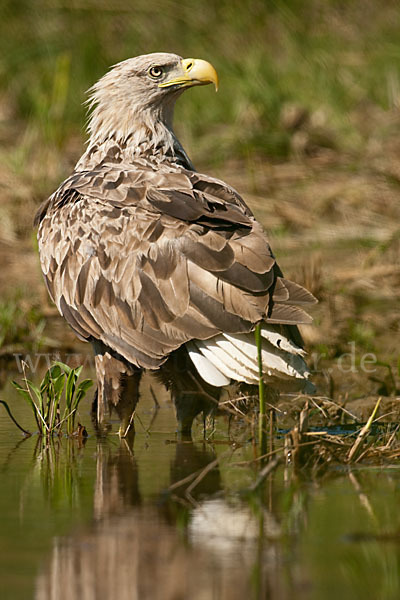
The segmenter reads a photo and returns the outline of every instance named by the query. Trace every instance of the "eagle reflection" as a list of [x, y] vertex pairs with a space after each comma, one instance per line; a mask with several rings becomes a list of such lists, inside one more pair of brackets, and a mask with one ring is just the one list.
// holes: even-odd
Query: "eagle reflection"
[[[216, 570], [212, 555], [192, 547], [182, 537], [180, 524], [190, 521], [190, 507], [165, 495], [153, 503], [145, 502], [140, 493], [138, 465], [131, 445], [122, 439], [116, 450], [107, 442], [99, 442], [97, 449], [97, 471], [94, 495], [94, 520], [87, 530], [66, 538], [55, 538], [53, 548], [48, 565], [38, 577], [36, 589], [36, 600], [98, 600], [114, 598], [121, 600], [143, 599], [166, 600], [203, 597], [234, 600], [245, 597], [244, 578], [232, 576], [232, 569]], [[192, 473], [200, 471], [215, 458], [213, 451], [205, 444], [178, 442], [170, 470], [170, 485], [177, 483]], [[193, 491], [192, 498], [197, 499], [214, 494], [221, 489], [221, 479], [218, 467], [209, 472]], [[175, 498], [183, 499], [185, 487], [181, 486], [174, 493]]]

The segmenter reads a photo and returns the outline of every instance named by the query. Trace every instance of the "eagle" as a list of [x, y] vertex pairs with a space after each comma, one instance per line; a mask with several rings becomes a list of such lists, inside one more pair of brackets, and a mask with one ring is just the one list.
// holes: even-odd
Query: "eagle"
[[258, 355], [254, 332], [258, 326], [261, 333], [264, 382], [273, 390], [307, 390], [309, 373], [298, 325], [312, 322], [304, 308], [317, 300], [303, 287], [283, 277], [262, 227], [237, 191], [222, 180], [197, 172], [172, 128], [175, 102], [186, 88], [212, 83], [218, 88], [217, 72], [209, 62], [168, 53], [154, 53], [125, 60], [114, 66], [89, 91], [88, 144], [74, 171], [40, 207], [36, 216], [40, 262], [48, 292], [60, 312], [79, 338], [93, 344], [97, 381], [97, 421], [100, 428], [108, 426], [111, 410], [116, 409], [122, 434], [128, 430], [139, 396], [139, 383], [143, 370], [153, 371], [172, 392], [180, 432], [190, 432], [194, 417], [209, 403], [217, 402], [223, 387], [254, 385], [259, 381]]

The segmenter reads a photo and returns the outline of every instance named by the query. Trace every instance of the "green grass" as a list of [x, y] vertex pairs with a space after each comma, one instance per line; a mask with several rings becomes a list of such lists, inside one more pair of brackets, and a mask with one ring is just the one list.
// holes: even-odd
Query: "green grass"
[[190, 91], [179, 101], [177, 130], [196, 159], [219, 163], [234, 155], [244, 157], [254, 153], [276, 158], [286, 157], [290, 151], [293, 132], [281, 121], [282, 109], [288, 103], [294, 103], [308, 111], [317, 123], [316, 129], [327, 131], [337, 145], [345, 149], [360, 150], [371, 135], [386, 135], [382, 129], [376, 130], [373, 119], [362, 117], [376, 109], [387, 111], [399, 105], [400, 29], [396, 24], [400, 16], [400, 7], [395, 1], [277, 0], [269, 2], [205, 1], [197, 5], [192, 2], [163, 2], [138, 0], [134, 2], [81, 0], [66, 3], [59, 0], [7, 0], [0, 7], [2, 30], [0, 38], [0, 86], [13, 115], [28, 132], [32, 153], [40, 142], [63, 150], [72, 138], [81, 137], [84, 120], [84, 92], [114, 63], [134, 55], [160, 50], [206, 58], [215, 64], [221, 79], [221, 92], [216, 95], [209, 89]]
[[24, 349], [38, 349], [42, 336], [44, 325], [44, 320], [37, 306], [30, 305], [20, 292], [6, 299], [0, 299], [0, 351], [6, 351], [9, 346], [13, 347], [17, 344], [24, 343]]

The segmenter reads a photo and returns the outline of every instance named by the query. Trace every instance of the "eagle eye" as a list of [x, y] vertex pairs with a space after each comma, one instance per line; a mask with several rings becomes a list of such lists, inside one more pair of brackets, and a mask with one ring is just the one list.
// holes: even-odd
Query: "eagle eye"
[[154, 66], [150, 68], [148, 72], [151, 77], [155, 79], [159, 79], [163, 74], [163, 70], [162, 67], [158, 66]]

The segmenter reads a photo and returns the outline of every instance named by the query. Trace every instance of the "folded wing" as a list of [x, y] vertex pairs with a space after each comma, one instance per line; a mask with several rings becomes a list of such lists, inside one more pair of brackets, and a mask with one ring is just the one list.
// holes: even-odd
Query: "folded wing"
[[[232, 336], [249, 333], [260, 320], [281, 326], [305, 323], [311, 320], [302, 307], [315, 301], [312, 295], [300, 286], [284, 279], [276, 263], [264, 233], [237, 192], [222, 182], [190, 171], [168, 172], [163, 173], [122, 165], [106, 164], [94, 171], [76, 173], [64, 183], [39, 212], [39, 247], [42, 266], [49, 292], [63, 315], [77, 334], [84, 339], [101, 341], [134, 365], [147, 368], [158, 368], [171, 352], [190, 340], [207, 340], [222, 333]], [[291, 336], [290, 327], [286, 327], [289, 344]]]

